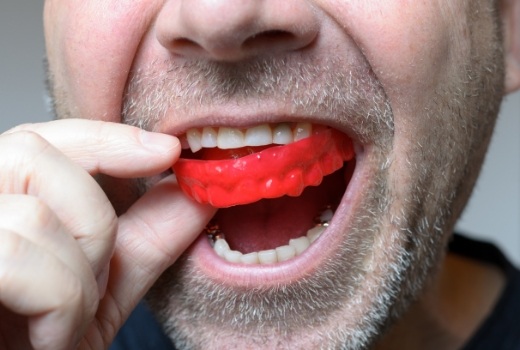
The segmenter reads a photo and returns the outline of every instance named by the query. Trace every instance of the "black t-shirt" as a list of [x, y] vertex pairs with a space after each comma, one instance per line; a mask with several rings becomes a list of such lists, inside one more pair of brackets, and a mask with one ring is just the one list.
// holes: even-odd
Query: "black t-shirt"
[[[520, 350], [520, 270], [514, 267], [494, 245], [469, 239], [455, 234], [449, 248], [452, 253], [495, 265], [502, 270], [506, 278], [506, 284], [503, 292], [492, 312], [462, 350]], [[118, 334], [109, 350], [175, 350], [169, 339], [164, 334], [161, 328], [144, 304], [139, 304]]]
[[506, 279], [506, 283], [503, 292], [490, 315], [486, 319], [470, 340], [461, 350], [520, 350], [520, 271], [511, 264], [500, 251], [500, 250], [493, 245], [468, 239], [459, 235], [455, 235], [450, 245], [450, 251], [456, 254], [491, 264], [495, 265], [503, 271]]

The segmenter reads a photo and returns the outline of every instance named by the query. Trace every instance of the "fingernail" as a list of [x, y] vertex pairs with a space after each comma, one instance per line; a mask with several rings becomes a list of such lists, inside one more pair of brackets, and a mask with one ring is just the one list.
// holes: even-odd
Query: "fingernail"
[[160, 133], [150, 132], [145, 131], [141, 129], [140, 139], [141, 137], [141, 143], [149, 150], [155, 153], [169, 153], [173, 149], [179, 147], [180, 143], [178, 139], [170, 135]]

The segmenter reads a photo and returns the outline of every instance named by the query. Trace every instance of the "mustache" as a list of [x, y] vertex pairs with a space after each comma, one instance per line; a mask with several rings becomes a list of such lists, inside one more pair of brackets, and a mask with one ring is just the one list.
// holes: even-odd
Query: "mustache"
[[293, 56], [283, 57], [260, 57], [238, 62], [219, 62], [200, 60], [179, 62], [174, 60], [162, 62], [154, 61], [148, 66], [131, 72], [123, 101], [122, 118], [124, 123], [151, 130], [164, 118], [179, 116], [196, 116], [198, 110], [210, 110], [216, 106], [230, 105], [251, 107], [260, 106], [267, 104], [281, 106], [292, 115], [318, 116], [322, 118], [333, 118], [337, 121], [347, 123], [359, 137], [374, 140], [393, 134], [393, 117], [391, 108], [383, 88], [367, 62], [356, 62], [347, 56], [321, 58], [309, 56]]

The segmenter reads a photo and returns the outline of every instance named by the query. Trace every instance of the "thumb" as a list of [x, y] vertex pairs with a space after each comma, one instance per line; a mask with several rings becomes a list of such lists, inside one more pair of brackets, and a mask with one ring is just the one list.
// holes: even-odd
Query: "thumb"
[[[136, 305], [165, 269], [174, 263], [178, 258], [200, 234], [207, 223], [215, 213], [215, 209], [206, 205], [202, 205], [191, 200], [184, 195], [178, 186], [173, 175], [160, 182], [133, 205], [125, 214], [120, 217], [115, 252], [110, 267], [110, 273], [106, 295], [102, 301], [98, 313], [103, 311], [104, 315], [97, 315], [98, 321], [109, 322], [103, 333], [107, 336], [106, 329], [113, 329], [116, 333]], [[115, 333], [110, 336], [115, 338]]]

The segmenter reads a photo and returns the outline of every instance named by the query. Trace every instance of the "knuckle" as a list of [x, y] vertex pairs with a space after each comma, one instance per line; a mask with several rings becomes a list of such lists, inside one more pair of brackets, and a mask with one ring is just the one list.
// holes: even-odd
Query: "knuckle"
[[99, 121], [95, 121], [93, 122], [93, 126], [94, 136], [95, 134], [99, 144], [105, 144], [110, 142], [114, 137], [114, 125], [110, 123], [106, 122]]
[[54, 222], [55, 216], [53, 212], [50, 208], [41, 198], [28, 196], [26, 214], [24, 219], [32, 228], [39, 229], [49, 226], [50, 222]]
[[21, 258], [27, 254], [28, 246], [27, 242], [21, 237], [12, 231], [6, 230], [0, 230], [0, 293], [1, 295], [2, 286], [9, 286], [16, 277], [13, 271], [10, 267], [11, 263]]
[[26, 131], [31, 130], [34, 126], [36, 124], [32, 123], [24, 123], [19, 125], [18, 125], [4, 132], [5, 135], [14, 133], [22, 131]]
[[20, 256], [24, 254], [26, 249], [25, 240], [14, 232], [7, 230], [0, 230], [0, 241], [2, 242], [0, 245], [0, 259], [8, 260], [11, 256], [12, 257]]
[[6, 133], [2, 135], [5, 141], [15, 146], [21, 147], [23, 149], [39, 149], [43, 147], [47, 147], [48, 143], [42, 136], [35, 132], [26, 128], [27, 129], [23, 129], [24, 125], [16, 127], [21, 129], [16, 130], [12, 129]]
[[139, 144], [141, 130], [138, 128], [128, 125], [99, 121], [95, 121], [94, 126], [95, 134], [99, 145], [107, 145], [114, 151], [124, 154], [128, 147], [131, 147]]
[[2, 170], [0, 176], [1, 178], [5, 178], [8, 181], [2, 181], [0, 188], [4, 191], [14, 191], [22, 185], [22, 189], [27, 188], [32, 173], [36, 171], [35, 166], [38, 157], [52, 149], [52, 146], [41, 136], [35, 132], [31, 131], [20, 131], [0, 136], [0, 148], [10, 151], [4, 152], [0, 158], [0, 166]]
[[55, 214], [47, 204], [41, 198], [30, 196], [24, 196], [23, 200], [19, 202], [18, 206], [20, 207], [16, 216], [12, 216], [10, 220], [15, 221], [15, 224], [27, 231], [36, 233], [40, 232], [44, 232], [50, 229], [57, 229], [57, 220]]
[[28, 193], [33, 189], [34, 179], [38, 177], [39, 171], [43, 161], [51, 159], [56, 155], [56, 151], [52, 145], [40, 135], [33, 131], [18, 131], [7, 134], [0, 135], [0, 149], [4, 150], [0, 156], [0, 193]]

